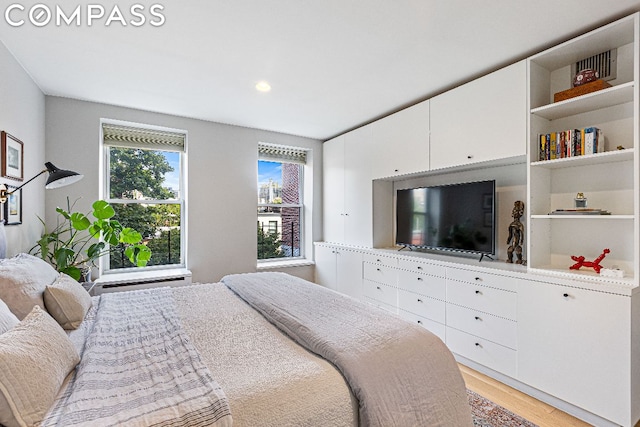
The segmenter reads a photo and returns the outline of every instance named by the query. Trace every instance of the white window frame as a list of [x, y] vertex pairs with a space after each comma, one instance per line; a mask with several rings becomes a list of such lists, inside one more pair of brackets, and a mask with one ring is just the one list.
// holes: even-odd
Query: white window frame
[[[300, 203], [296, 204], [284, 204], [262, 203], [257, 203], [257, 208], [264, 207], [277, 207], [275, 208], [291, 207], [298, 208], [300, 212], [299, 236], [299, 256], [284, 257], [261, 259], [257, 259], [258, 266], [266, 266], [271, 263], [285, 264], [289, 262], [294, 263], [298, 263], [303, 260], [306, 260], [306, 245], [307, 241], [305, 195], [305, 181], [308, 170], [307, 164], [299, 162], [291, 161], [286, 159], [270, 158], [261, 158], [259, 155], [255, 165], [257, 171], [258, 161], [269, 161], [273, 162], [298, 164], [300, 167], [300, 175], [298, 184], [299, 198]], [[306, 152], [308, 158], [308, 149], [264, 143], [259, 143], [259, 145], [266, 146], [271, 146], [275, 148], [283, 148]]]
[[[186, 268], [187, 262], [187, 196], [187, 170], [188, 134], [186, 130], [177, 129], [110, 119], [100, 119], [100, 149], [101, 153], [100, 164], [100, 198], [111, 204], [130, 204], [135, 203], [152, 205], [153, 204], [180, 204], [180, 248], [181, 260], [177, 263], [151, 266], [110, 269], [110, 254], [100, 258], [99, 265], [100, 273], [106, 275], [126, 273], [165, 270], [180, 268]], [[104, 143], [103, 124], [109, 124], [142, 129], [185, 134], [184, 151], [175, 151], [180, 153], [180, 161], [179, 186], [180, 184], [179, 198], [172, 199], [156, 200], [114, 199], [110, 197], [110, 155], [109, 148], [116, 145]], [[153, 150], [153, 146], [147, 149]]]

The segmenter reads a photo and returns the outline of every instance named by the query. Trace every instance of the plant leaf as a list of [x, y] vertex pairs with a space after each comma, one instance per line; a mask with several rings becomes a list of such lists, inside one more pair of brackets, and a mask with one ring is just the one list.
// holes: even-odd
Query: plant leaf
[[79, 281], [81, 276], [81, 271], [82, 270], [77, 267], [73, 266], [69, 266], [59, 271], [68, 275], [77, 281]]
[[141, 234], [135, 230], [131, 228], [124, 228], [120, 233], [119, 242], [127, 244], [134, 244], [139, 243], [142, 239]]
[[71, 222], [73, 228], [77, 230], [85, 230], [89, 228], [91, 224], [90, 220], [84, 214], [80, 213], [72, 213], [69, 218]]
[[94, 210], [92, 214], [95, 218], [104, 220], [112, 218], [115, 214], [115, 211], [111, 205], [107, 202], [103, 200], [99, 200], [94, 202], [92, 206]]
[[68, 247], [61, 247], [54, 252], [54, 255], [57, 265], [59, 271], [62, 271], [67, 268], [73, 259], [75, 255], [75, 251]]

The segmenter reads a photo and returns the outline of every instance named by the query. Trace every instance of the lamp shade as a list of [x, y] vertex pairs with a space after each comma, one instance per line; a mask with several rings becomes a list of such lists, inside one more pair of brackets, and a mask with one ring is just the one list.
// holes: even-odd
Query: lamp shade
[[46, 162], [45, 165], [49, 174], [48, 178], [45, 185], [45, 189], [51, 189], [63, 187], [74, 183], [78, 181], [83, 178], [83, 175], [76, 172], [67, 170], [63, 170], [58, 168], [50, 162]]

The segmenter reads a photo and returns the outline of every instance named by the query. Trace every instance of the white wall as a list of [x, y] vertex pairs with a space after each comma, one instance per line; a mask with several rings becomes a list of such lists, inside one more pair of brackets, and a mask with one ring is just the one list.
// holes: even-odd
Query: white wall
[[[310, 178], [316, 183], [312, 209], [313, 216], [308, 223], [312, 233], [312, 240], [317, 240], [321, 235], [322, 220], [321, 197], [322, 146], [320, 141], [288, 135], [119, 107], [58, 97], [46, 97], [46, 158], [62, 169], [71, 169], [86, 175], [81, 182], [46, 194], [47, 222], [55, 221], [55, 207], [66, 204], [66, 195], [72, 200], [82, 197], [76, 206], [79, 210], [89, 212], [92, 202], [99, 197], [100, 119], [105, 118], [180, 129], [188, 131], [188, 192], [187, 267], [193, 272], [193, 280], [197, 282], [217, 281], [225, 274], [256, 271], [257, 142], [264, 142], [291, 145], [312, 150], [313, 171]], [[312, 275], [307, 271], [296, 269], [303, 276]], [[313, 253], [309, 248], [308, 257]]]
[[[24, 160], [24, 182], [44, 169], [45, 155], [45, 97], [42, 92], [2, 43], [0, 43], [0, 129], [14, 136], [23, 142]], [[44, 201], [45, 195], [44, 184], [46, 179], [44, 175], [26, 186], [22, 192], [23, 223], [20, 225], [6, 226], [7, 244], [7, 256], [28, 251], [38, 239], [42, 230], [41, 224], [37, 216], [44, 217]], [[0, 178], [0, 182], [10, 185], [21, 185], [18, 181]]]

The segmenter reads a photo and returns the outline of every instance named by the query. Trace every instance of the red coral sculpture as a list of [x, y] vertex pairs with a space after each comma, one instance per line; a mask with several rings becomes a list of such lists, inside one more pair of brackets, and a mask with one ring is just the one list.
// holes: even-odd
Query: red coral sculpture
[[603, 253], [599, 256], [593, 261], [585, 261], [585, 256], [571, 256], [572, 261], [573, 260], [577, 262], [568, 268], [577, 270], [583, 267], [589, 267], [594, 269], [596, 273], [600, 273], [600, 270], [604, 267], [600, 266], [600, 262], [605, 258], [606, 254], [610, 253], [610, 250], [608, 248], [603, 250]]

